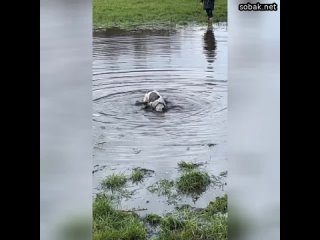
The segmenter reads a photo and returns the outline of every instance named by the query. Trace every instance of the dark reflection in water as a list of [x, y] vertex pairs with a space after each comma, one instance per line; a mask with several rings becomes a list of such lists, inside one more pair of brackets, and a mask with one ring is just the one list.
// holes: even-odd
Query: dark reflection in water
[[[94, 165], [108, 165], [104, 171], [95, 173], [94, 182], [96, 187], [102, 177], [116, 171], [128, 171], [134, 167], [141, 167], [154, 170], [157, 174], [151, 181], [155, 181], [161, 178], [175, 178], [177, 173], [176, 168], [179, 160], [207, 162], [206, 167], [210, 173], [217, 174], [226, 170], [225, 156], [227, 93], [227, 31], [222, 28], [214, 28], [215, 33], [205, 27], [195, 27], [171, 31], [156, 31], [124, 32], [114, 30], [95, 34], [93, 45], [93, 101]], [[163, 96], [173, 107], [168, 112], [161, 114], [143, 110], [136, 102], [141, 100], [146, 92], [154, 89], [159, 91]], [[135, 207], [145, 204], [144, 198], [151, 200], [152, 196], [146, 189], [146, 184], [140, 186], [139, 198], [125, 203], [129, 207]], [[214, 191], [209, 191], [198, 199], [197, 206], [204, 206], [220, 192]], [[159, 212], [168, 208], [166, 202], [158, 202], [149, 201], [148, 210]]]
[[209, 27], [208, 28], [203, 37], [204, 41], [204, 51], [207, 56], [207, 59], [209, 63], [213, 63], [215, 59], [216, 53], [216, 42], [214, 34], [213, 28]]

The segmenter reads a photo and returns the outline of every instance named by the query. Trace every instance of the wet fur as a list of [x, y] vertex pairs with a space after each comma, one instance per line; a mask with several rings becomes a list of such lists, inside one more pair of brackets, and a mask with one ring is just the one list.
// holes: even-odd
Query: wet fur
[[146, 93], [144, 97], [143, 101], [147, 109], [148, 108], [154, 110], [152, 111], [161, 112], [165, 112], [167, 109], [167, 105], [166, 101], [160, 94], [160, 93], [155, 90], [152, 91], [147, 93]]

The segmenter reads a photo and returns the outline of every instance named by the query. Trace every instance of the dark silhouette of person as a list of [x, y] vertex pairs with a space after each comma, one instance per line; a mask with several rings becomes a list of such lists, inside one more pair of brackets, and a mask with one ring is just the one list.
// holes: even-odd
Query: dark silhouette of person
[[209, 26], [207, 30], [204, 34], [203, 38], [204, 42], [203, 45], [204, 53], [206, 54], [207, 60], [209, 63], [213, 63], [215, 59], [216, 53], [216, 41], [212, 27], [211, 29]]
[[208, 17], [208, 22], [212, 23], [213, 21], [213, 14], [215, 3], [215, 1], [213, 0], [200, 0], [200, 1], [203, 5], [204, 11], [205, 9]]

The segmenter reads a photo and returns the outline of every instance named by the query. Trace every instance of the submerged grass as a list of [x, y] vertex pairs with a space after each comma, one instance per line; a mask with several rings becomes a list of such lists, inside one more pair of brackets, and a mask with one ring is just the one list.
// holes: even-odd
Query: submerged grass
[[172, 193], [172, 191], [175, 185], [174, 181], [165, 179], [163, 179], [148, 187], [148, 190], [153, 193], [158, 193], [160, 195], [171, 195]]
[[210, 184], [211, 182], [210, 177], [207, 172], [197, 170], [195, 171], [190, 171], [183, 173], [177, 181], [176, 186], [177, 184], [177, 188], [180, 193], [188, 195], [193, 194], [200, 194], [204, 192]]
[[124, 174], [112, 174], [112, 175], [105, 178], [101, 183], [102, 188], [105, 190], [112, 190], [110, 191], [118, 190], [124, 187], [127, 182], [128, 179], [127, 178]]
[[157, 193], [159, 197], [160, 196], [165, 196], [167, 199], [167, 203], [170, 204], [176, 204], [178, 199], [182, 196], [178, 196], [175, 186], [175, 181], [171, 180], [163, 179], [148, 187], [147, 189], [152, 193]]
[[162, 219], [162, 217], [156, 214], [148, 214], [148, 216], [147, 214], [145, 218], [144, 218], [146, 222], [147, 222], [151, 225], [156, 226], [154, 225], [159, 225], [161, 223]]
[[[161, 26], [184, 25], [191, 23], [206, 23], [207, 17], [199, 0], [178, 0], [180, 1], [164, 0], [161, 1], [157, 0], [93, 0], [93, 24], [95, 29], [103, 27], [104, 28], [118, 27], [126, 29], [135, 28], [142, 28], [145, 26], [153, 26], [157, 28]], [[215, 0], [214, 21], [216, 22], [227, 21], [227, 0]]]
[[199, 167], [200, 165], [199, 163], [195, 163], [182, 161], [178, 163], [178, 166], [179, 170], [184, 171], [188, 171], [193, 170]]
[[182, 172], [181, 176], [177, 179], [175, 181], [166, 179], [161, 180], [152, 185], [148, 187], [148, 190], [153, 193], [158, 193], [159, 196], [165, 196], [168, 198], [167, 201], [169, 204], [173, 204], [177, 203], [177, 200], [185, 196], [192, 197], [193, 203], [199, 198], [201, 194], [207, 190], [211, 186], [219, 187], [226, 184], [221, 181], [221, 176], [215, 177], [217, 176], [212, 175], [211, 178], [207, 172], [199, 169], [200, 164], [194, 163], [188, 163], [183, 161], [178, 163], [178, 167]]
[[145, 175], [145, 173], [139, 169], [134, 169], [132, 172], [130, 179], [133, 183], [138, 183], [142, 181]]
[[154, 171], [152, 170], [138, 167], [133, 169], [131, 174], [130, 179], [132, 182], [133, 183], [138, 183], [142, 182], [144, 178], [149, 177], [153, 174], [154, 174]]
[[[168, 240], [227, 240], [227, 225], [228, 221], [227, 208], [227, 194], [221, 197], [217, 197], [214, 201], [210, 202], [205, 209], [201, 209], [193, 208], [189, 205], [184, 205], [178, 208], [172, 213], [162, 216], [154, 214], [148, 214], [143, 218], [134, 212], [126, 210], [121, 210], [116, 208], [117, 204], [113, 196], [105, 193], [99, 193], [96, 197], [93, 203], [93, 240], [143, 240], [147, 239]], [[161, 180], [154, 186], [153, 190], [164, 193], [171, 194], [173, 188], [181, 181], [184, 183], [190, 180], [197, 182], [200, 178], [202, 183], [207, 183], [208, 179], [207, 173], [196, 170], [192, 170], [183, 174], [177, 182], [166, 180]], [[124, 175], [113, 175], [104, 180], [107, 182], [116, 182], [115, 186], [119, 187], [124, 186], [127, 180]]]

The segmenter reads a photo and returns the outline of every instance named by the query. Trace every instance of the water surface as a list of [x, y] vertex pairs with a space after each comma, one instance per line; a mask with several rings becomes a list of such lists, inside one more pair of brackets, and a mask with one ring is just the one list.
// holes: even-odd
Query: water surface
[[[180, 160], [206, 163], [202, 168], [215, 175], [226, 170], [226, 151], [227, 89], [227, 30], [224, 24], [211, 29], [206, 27], [193, 27], [164, 31], [125, 32], [114, 30], [110, 30], [94, 34], [93, 43], [93, 151], [93, 158], [95, 169], [102, 169], [94, 173], [94, 190], [102, 178], [114, 172], [120, 172], [129, 173], [133, 167], [141, 167], [154, 170], [156, 174], [139, 185], [130, 187], [137, 190], [134, 198], [122, 202], [123, 208], [147, 208], [151, 212], [162, 213], [170, 209], [164, 198], [157, 198], [145, 188], [160, 179], [174, 179], [178, 176], [177, 165]], [[154, 89], [160, 92], [170, 103], [171, 109], [167, 112], [161, 114], [143, 110], [136, 102], [141, 101], [145, 93]], [[200, 197], [194, 206], [203, 207], [216, 196], [223, 194], [221, 189], [211, 189]], [[193, 204], [191, 200], [187, 198], [183, 202]]]

